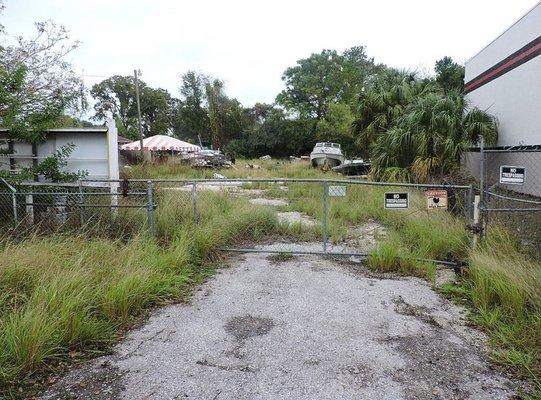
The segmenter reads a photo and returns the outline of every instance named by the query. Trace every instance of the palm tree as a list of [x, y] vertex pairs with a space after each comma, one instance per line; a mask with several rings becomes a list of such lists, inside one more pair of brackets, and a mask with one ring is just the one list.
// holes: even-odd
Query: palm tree
[[374, 176], [378, 179], [389, 179], [395, 177], [427, 183], [431, 178], [448, 174], [456, 170], [460, 164], [460, 155], [465, 148], [476, 144], [482, 136], [487, 144], [495, 144], [497, 137], [497, 127], [495, 119], [483, 110], [468, 107], [462, 93], [453, 91], [446, 94], [430, 92], [418, 96], [406, 106], [396, 124], [378, 137], [371, 146], [371, 152]]
[[432, 86], [425, 81], [417, 79], [416, 74], [411, 72], [390, 69], [377, 76], [373, 82], [369, 82], [368, 87], [363, 89], [358, 98], [357, 115], [352, 125], [353, 134], [357, 137], [357, 144], [366, 154], [372, 144], [376, 141], [379, 135], [384, 134], [403, 114], [407, 106], [418, 96], [431, 90]]

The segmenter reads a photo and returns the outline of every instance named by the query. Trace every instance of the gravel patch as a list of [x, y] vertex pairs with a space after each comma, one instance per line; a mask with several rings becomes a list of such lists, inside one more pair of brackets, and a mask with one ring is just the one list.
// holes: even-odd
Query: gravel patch
[[289, 204], [286, 200], [282, 199], [277, 199], [259, 198], [255, 198], [249, 200], [250, 203], [258, 205], [279, 206], [286, 206]]
[[[514, 384], [492, 368], [486, 358], [484, 347], [485, 337], [466, 326], [462, 316], [463, 310], [436, 294], [427, 282], [414, 278], [377, 279], [359, 268], [354, 272], [330, 259], [310, 256], [299, 257], [272, 265], [265, 254], [249, 254], [231, 258], [232, 267], [221, 270], [197, 291], [190, 304], [171, 305], [154, 312], [147, 324], [133, 331], [115, 349], [113, 355], [94, 360], [88, 367], [73, 371], [46, 392], [42, 399], [94, 398], [105, 399], [307, 399], [511, 399], [515, 391]], [[103, 384], [91, 385], [100, 378], [95, 372], [105, 369], [112, 372]], [[86, 392], [77, 384], [83, 380], [94, 392]]]
[[317, 222], [311, 217], [305, 214], [299, 212], [293, 211], [288, 212], [278, 212], [277, 217], [279, 221], [284, 223], [293, 224], [298, 223], [304, 226], [310, 227], [316, 225]]
[[368, 252], [375, 248], [377, 244], [387, 233], [387, 229], [379, 223], [373, 220], [372, 220], [354, 228], [350, 232], [350, 237], [347, 241], [347, 244], [363, 251]]

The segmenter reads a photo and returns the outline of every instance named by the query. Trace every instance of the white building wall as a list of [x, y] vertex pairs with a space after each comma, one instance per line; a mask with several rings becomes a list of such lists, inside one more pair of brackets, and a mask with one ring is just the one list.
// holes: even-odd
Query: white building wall
[[499, 134], [497, 146], [536, 145], [541, 145], [541, 55], [535, 58], [477, 89], [467, 94], [467, 98], [471, 105], [488, 112], [497, 118]]
[[[499, 126], [499, 146], [532, 145], [541, 145], [541, 56], [537, 56], [521, 65], [467, 94], [467, 98], [471, 105], [487, 111], [498, 118]], [[465, 83], [469, 82], [487, 70], [503, 60], [537, 38], [541, 36], [541, 3], [539, 3], [523, 17], [466, 63], [465, 70]]]
[[[118, 165], [116, 131], [110, 135], [106, 129], [93, 129], [76, 129], [72, 131], [64, 129], [52, 130], [47, 133], [47, 138], [44, 142], [37, 145], [38, 162], [53, 154], [63, 146], [69, 143], [76, 145], [67, 160], [67, 166], [63, 168], [64, 172], [75, 172], [86, 171], [89, 179], [118, 179]], [[16, 170], [32, 166], [32, 144], [23, 142], [14, 142], [14, 157]], [[9, 157], [1, 157], [0, 162], [0, 170], [10, 170]], [[6, 133], [0, 132], [0, 139], [7, 139]], [[7, 148], [5, 141], [1, 148]]]
[[101, 179], [108, 179], [108, 151], [107, 134], [103, 132], [85, 132], [83, 133], [55, 133], [55, 140], [49, 140], [42, 146], [38, 146], [38, 155], [50, 154], [50, 145], [53, 141], [55, 146], [55, 151], [60, 149], [63, 146], [73, 142], [75, 146], [67, 161], [67, 166], [63, 169], [67, 172], [73, 172], [86, 171], [88, 174], [88, 178]]

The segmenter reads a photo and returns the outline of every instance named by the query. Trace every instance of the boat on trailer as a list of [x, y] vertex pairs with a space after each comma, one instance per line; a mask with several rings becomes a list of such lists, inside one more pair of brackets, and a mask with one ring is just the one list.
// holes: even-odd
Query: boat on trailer
[[344, 157], [342, 153], [340, 144], [336, 143], [328, 142], [321, 142], [316, 144], [310, 156], [310, 160], [313, 167], [321, 167], [325, 166], [329, 168], [335, 167], [341, 165], [344, 161]]

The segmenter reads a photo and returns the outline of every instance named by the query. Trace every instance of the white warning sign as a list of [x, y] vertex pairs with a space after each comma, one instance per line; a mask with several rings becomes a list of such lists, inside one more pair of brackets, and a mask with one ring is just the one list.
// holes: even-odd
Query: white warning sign
[[525, 179], [525, 168], [518, 166], [500, 166], [500, 183], [505, 184], [523, 184]]
[[328, 193], [330, 197], [345, 197], [346, 195], [346, 186], [329, 186], [328, 189]]

